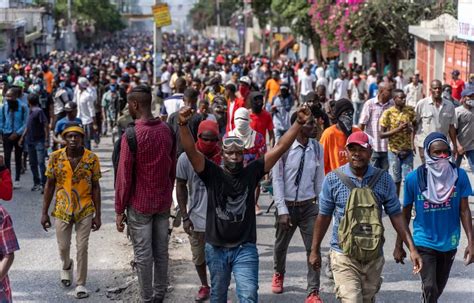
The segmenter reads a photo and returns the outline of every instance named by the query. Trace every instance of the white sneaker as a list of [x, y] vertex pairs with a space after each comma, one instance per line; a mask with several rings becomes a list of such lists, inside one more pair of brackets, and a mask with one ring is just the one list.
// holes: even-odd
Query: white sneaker
[[14, 181], [13, 186], [14, 189], [19, 189], [21, 186], [19, 181]]

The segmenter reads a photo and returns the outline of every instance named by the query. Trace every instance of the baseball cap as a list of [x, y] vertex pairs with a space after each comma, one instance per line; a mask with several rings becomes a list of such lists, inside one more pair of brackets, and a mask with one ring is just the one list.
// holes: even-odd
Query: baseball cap
[[249, 77], [247, 76], [243, 76], [239, 79], [239, 83], [240, 82], [244, 83], [250, 86], [251, 85], [251, 81]]
[[469, 89], [464, 89], [461, 94], [461, 98], [462, 97], [470, 96], [474, 94], [474, 89], [468, 88]]
[[359, 131], [355, 131], [357, 132], [354, 132], [349, 136], [347, 140], [346, 147], [347, 147], [351, 144], [356, 144], [361, 146], [365, 148], [371, 148], [372, 144], [371, 139], [365, 132]]
[[77, 104], [74, 102], [70, 101], [65, 104], [64, 109], [66, 112], [70, 112], [76, 109], [77, 108]]
[[458, 70], [453, 70], [452, 72], [452, 76], [453, 75], [459, 76], [460, 75], [460, 71]]

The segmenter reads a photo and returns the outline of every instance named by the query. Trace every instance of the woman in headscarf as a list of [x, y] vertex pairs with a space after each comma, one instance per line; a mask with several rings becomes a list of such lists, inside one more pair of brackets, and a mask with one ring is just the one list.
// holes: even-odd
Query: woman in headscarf
[[248, 109], [242, 107], [237, 110], [234, 115], [234, 120], [235, 128], [227, 134], [230, 136], [235, 136], [241, 139], [244, 143], [245, 150], [244, 151], [244, 167], [250, 162], [261, 157], [265, 154], [266, 150], [266, 145], [265, 138], [259, 133], [254, 130], [250, 128], [250, 114]]
[[[424, 302], [437, 302], [446, 285], [460, 240], [460, 223], [461, 221], [467, 237], [468, 246], [464, 252], [464, 262], [466, 266], [474, 261], [474, 246], [472, 228], [472, 219], [469, 207], [468, 196], [473, 195], [469, 178], [464, 170], [456, 167], [452, 160], [452, 151], [445, 135], [435, 132], [427, 136], [424, 142], [424, 151], [426, 163], [407, 175], [405, 182], [403, 212], [409, 224], [412, 210], [414, 206], [415, 214], [413, 225], [413, 238], [418, 251], [423, 261], [421, 272], [423, 295]], [[402, 262], [406, 256], [401, 239], [397, 237], [397, 241], [393, 255], [397, 263]]]

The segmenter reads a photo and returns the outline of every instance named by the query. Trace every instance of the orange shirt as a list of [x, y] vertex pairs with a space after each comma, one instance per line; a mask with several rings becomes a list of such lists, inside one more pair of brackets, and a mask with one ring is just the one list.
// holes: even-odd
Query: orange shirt
[[[345, 164], [348, 163], [348, 160], [345, 147], [347, 139], [346, 135], [342, 131], [337, 128], [337, 125], [332, 125], [324, 131], [321, 137], [320, 142], [324, 149], [324, 164], [325, 174], [330, 172], [335, 169], [336, 169]], [[352, 132], [360, 131], [360, 129], [356, 127], [352, 127]]]
[[49, 72], [44, 73], [43, 77], [45, 81], [46, 87], [47, 94], [48, 92], [50, 95], [53, 91], [53, 82], [54, 76], [52, 72], [51, 71], [47, 71]]
[[266, 84], [266, 89], [268, 92], [268, 99], [265, 101], [271, 103], [272, 103], [274, 96], [276, 96], [278, 93], [280, 89], [280, 83], [272, 78], [273, 79], [269, 79]]

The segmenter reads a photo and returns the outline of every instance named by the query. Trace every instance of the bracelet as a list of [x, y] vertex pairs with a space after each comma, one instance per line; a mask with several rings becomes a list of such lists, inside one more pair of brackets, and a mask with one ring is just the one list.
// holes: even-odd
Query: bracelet
[[187, 122], [178, 122], [178, 125], [181, 126], [185, 126], [189, 123]]

